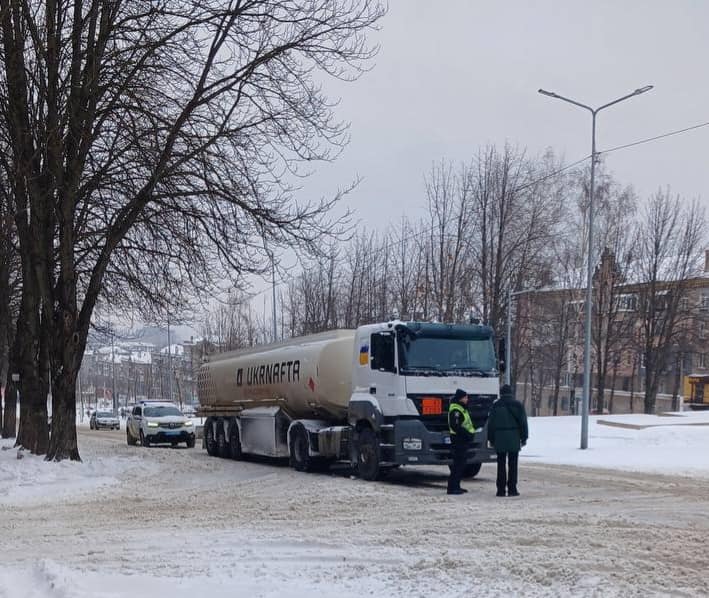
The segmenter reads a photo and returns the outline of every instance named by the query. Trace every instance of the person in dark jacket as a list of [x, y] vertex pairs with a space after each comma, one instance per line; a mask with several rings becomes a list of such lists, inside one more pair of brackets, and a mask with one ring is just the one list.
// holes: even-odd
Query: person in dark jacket
[[527, 417], [523, 404], [514, 398], [510, 385], [504, 385], [500, 390], [500, 398], [493, 403], [488, 420], [488, 440], [494, 448], [497, 454], [497, 497], [504, 497], [507, 490], [507, 496], [519, 496], [517, 485], [518, 481], [518, 458], [521, 447], [525, 445], [528, 438], [528, 432]]
[[474, 438], [475, 428], [467, 408], [467, 404], [469, 399], [467, 393], [461, 389], [457, 389], [450, 403], [448, 415], [449, 428], [451, 439], [452, 464], [448, 481], [447, 494], [462, 494], [468, 491], [461, 488], [460, 483], [465, 469], [467, 448]]

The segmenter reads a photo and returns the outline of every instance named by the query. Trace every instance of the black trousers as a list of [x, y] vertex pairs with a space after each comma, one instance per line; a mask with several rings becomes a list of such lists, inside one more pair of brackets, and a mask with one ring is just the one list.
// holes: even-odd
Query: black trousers
[[466, 465], [466, 459], [467, 445], [465, 442], [453, 440], [451, 451], [453, 462], [450, 468], [450, 473], [448, 481], [448, 491], [460, 489], [460, 483], [463, 476]]
[[[518, 472], [518, 461], [519, 452], [497, 452], [497, 489], [498, 493], [504, 493], [507, 488], [507, 492], [517, 492]], [[509, 471], [506, 469], [508, 464]]]

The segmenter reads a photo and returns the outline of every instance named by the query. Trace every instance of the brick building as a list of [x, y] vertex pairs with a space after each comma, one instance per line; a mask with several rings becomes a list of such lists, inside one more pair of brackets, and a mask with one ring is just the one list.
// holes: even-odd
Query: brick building
[[[655, 411], [665, 411], [678, 407], [681, 400], [688, 400], [689, 376], [709, 374], [709, 358], [706, 341], [709, 328], [709, 251], [705, 253], [703, 273], [699, 268], [696, 275], [672, 282], [657, 282], [653, 285], [630, 280], [611, 252], [606, 248], [594, 273], [592, 343], [592, 411], [618, 413], [643, 412], [646, 381], [645, 342], [650, 337], [667, 349], [660, 366], [655, 367], [658, 391]], [[513, 370], [517, 385], [517, 394], [534, 414], [543, 415], [576, 413], [580, 403], [583, 379], [585, 288], [574, 287], [564, 288], [557, 287], [538, 290], [520, 295], [517, 300], [513, 336]], [[652, 334], [647, 327], [650, 321], [673, 330], [672, 335]], [[702, 391], [700, 387], [691, 386], [694, 391]]]

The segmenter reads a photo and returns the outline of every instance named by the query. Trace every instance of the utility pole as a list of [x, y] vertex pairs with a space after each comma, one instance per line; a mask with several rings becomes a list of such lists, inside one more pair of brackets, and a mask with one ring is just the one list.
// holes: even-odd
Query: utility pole
[[113, 414], [116, 415], [118, 411], [118, 406], [116, 393], [115, 380], [115, 352], [114, 339], [115, 335], [113, 325], [111, 322], [111, 346], [112, 368], [112, 396]]
[[169, 401], [172, 402], [173, 398], [172, 376], [173, 376], [172, 366], [171, 349], [170, 324], [169, 314], [167, 320], [168, 353], [168, 381]]

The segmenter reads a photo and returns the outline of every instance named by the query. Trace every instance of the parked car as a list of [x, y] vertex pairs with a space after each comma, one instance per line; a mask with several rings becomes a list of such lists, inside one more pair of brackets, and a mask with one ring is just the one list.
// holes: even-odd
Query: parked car
[[185, 442], [188, 448], [193, 448], [195, 444], [195, 434], [194, 425], [173, 403], [145, 401], [135, 405], [128, 417], [126, 424], [127, 445], [136, 445], [138, 441], [145, 447], [159, 443], [168, 443], [174, 446], [181, 442]]
[[105, 411], [94, 411], [91, 416], [89, 423], [91, 429], [99, 430], [100, 429], [111, 429], [120, 430], [120, 423], [118, 417], [111, 412]]

